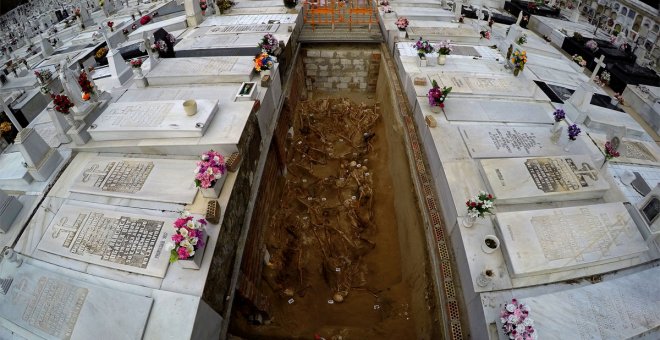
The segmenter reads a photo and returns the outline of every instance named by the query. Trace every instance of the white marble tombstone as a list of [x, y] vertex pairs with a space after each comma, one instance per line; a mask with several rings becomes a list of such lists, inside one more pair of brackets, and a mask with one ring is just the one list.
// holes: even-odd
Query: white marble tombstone
[[51, 56], [53, 52], [53, 49], [50, 43], [47, 38], [40, 34], [39, 38], [41, 47], [42, 55], [45, 58]]
[[186, 19], [189, 27], [195, 27], [202, 23], [204, 19], [201, 13], [200, 3], [199, 0], [184, 0], [184, 6], [186, 14]]
[[0, 234], [8, 231], [17, 215], [18, 215], [22, 207], [22, 203], [18, 201], [15, 197], [7, 195], [1, 188], [0, 191]]
[[594, 165], [588, 155], [572, 155], [568, 156], [535, 157], [492, 159], [484, 159], [480, 161], [481, 169], [491, 192], [500, 204], [518, 204], [562, 201], [601, 198], [610, 187], [608, 182]]
[[47, 107], [47, 112], [56, 131], [56, 136], [59, 142], [65, 144], [71, 142], [71, 138], [67, 135], [67, 131], [72, 127], [66, 120], [63, 115], [55, 111], [53, 107], [52, 101]]
[[130, 68], [125, 61], [117, 49], [112, 45], [104, 28], [101, 28], [100, 30], [106, 42], [109, 49], [108, 54], [107, 52], [108, 67], [113, 78], [117, 79], [120, 84], [125, 84], [124, 83], [131, 78], [132, 74]]
[[[592, 86], [586, 82], [582, 82], [578, 88], [575, 91], [568, 101], [578, 112], [574, 117], [570, 117], [575, 123], [582, 123], [586, 117], [586, 115], [589, 110], [594, 90]], [[569, 109], [569, 116], [571, 113]]]
[[46, 181], [52, 174], [58, 166], [64, 160], [58, 150], [50, 147], [33, 128], [25, 128], [18, 133], [14, 143], [24, 158], [28, 171], [33, 178], [38, 181]]

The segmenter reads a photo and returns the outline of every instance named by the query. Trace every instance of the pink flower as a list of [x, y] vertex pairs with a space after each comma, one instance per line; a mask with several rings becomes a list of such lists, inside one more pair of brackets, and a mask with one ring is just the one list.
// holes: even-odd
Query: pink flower
[[523, 336], [518, 334], [518, 335], [515, 336], [514, 340], [524, 340]]
[[199, 219], [198, 222], [203, 225], [207, 225], [207, 221], [204, 219]]
[[522, 311], [520, 309], [516, 309], [514, 312], [514, 314], [517, 318], [521, 318], [523, 315]]
[[177, 233], [177, 234], [172, 235], [172, 241], [176, 244], [180, 243], [184, 238], [183, 236]]
[[179, 247], [177, 251], [178, 255], [179, 255], [179, 259], [187, 259], [189, 256], [189, 254], [186, 248], [183, 247]]

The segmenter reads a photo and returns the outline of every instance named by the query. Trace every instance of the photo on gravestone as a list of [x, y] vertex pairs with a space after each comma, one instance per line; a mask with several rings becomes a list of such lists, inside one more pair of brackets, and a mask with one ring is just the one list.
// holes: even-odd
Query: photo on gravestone
[[154, 38], [154, 42], [159, 43], [159, 41], [163, 41], [166, 47], [165, 49], [159, 48], [159, 58], [175, 58], [174, 45], [176, 41], [174, 37], [165, 30], [163, 28], [159, 28], [158, 30], [153, 33]]
[[547, 193], [574, 191], [590, 186], [584, 177], [588, 177], [594, 181], [598, 181], [598, 171], [587, 163], [583, 163], [579, 168], [571, 158], [537, 158], [533, 159], [529, 159], [524, 163], [537, 188]]

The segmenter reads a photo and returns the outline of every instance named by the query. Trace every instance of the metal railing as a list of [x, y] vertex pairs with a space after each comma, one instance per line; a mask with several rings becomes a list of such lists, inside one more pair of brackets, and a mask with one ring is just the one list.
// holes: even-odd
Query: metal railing
[[329, 26], [333, 31], [338, 27], [348, 27], [349, 31], [352, 31], [353, 27], [366, 25], [371, 32], [372, 24], [378, 24], [377, 13], [377, 5], [375, 1], [371, 0], [308, 0], [303, 5], [303, 13], [304, 23], [310, 25], [313, 31], [318, 27]]

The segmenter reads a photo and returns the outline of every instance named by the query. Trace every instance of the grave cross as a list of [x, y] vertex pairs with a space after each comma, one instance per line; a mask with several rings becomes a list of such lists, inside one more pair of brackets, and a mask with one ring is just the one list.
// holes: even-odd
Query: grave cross
[[107, 171], [103, 171], [99, 170], [99, 164], [95, 164], [83, 172], [83, 177], [82, 182], [86, 182], [90, 180], [91, 176], [96, 176], [105, 177], [108, 173]]
[[518, 25], [519, 27], [522, 20], [523, 16], [523, 11], [520, 11], [517, 19], [516, 23], [517, 27]]
[[601, 55], [600, 58], [594, 58], [595, 63], [596, 61], [596, 66], [590, 77], [590, 81], [593, 81], [598, 74], [599, 71], [601, 67], [605, 67], [607, 65], [603, 62], [605, 57], [604, 55]]
[[53, 231], [51, 237], [54, 238], [58, 238], [61, 232], [65, 232], [69, 234], [74, 234], [78, 231], [78, 227], [74, 225], [67, 225], [68, 219], [67, 217], [62, 217], [59, 223], [53, 227]]

